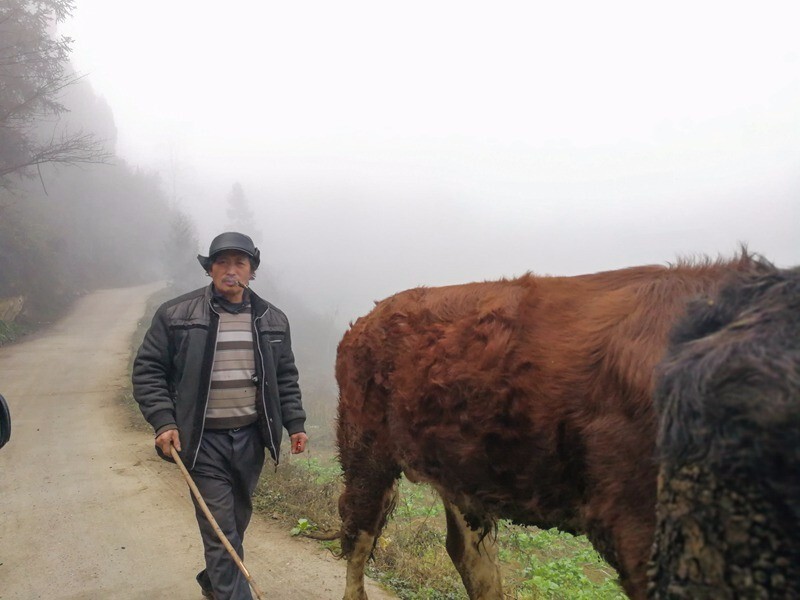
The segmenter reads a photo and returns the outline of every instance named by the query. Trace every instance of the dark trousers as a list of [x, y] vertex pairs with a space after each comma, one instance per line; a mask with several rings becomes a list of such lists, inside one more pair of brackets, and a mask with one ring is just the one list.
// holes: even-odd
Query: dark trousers
[[[190, 473], [214, 518], [232, 546], [243, 560], [243, 538], [252, 513], [251, 497], [255, 490], [264, 463], [265, 453], [256, 425], [234, 430], [208, 430], [204, 431], [195, 466]], [[252, 600], [249, 584], [226, 549], [192, 495], [205, 552], [207, 578], [200, 576], [204, 581], [210, 581], [216, 600]]]

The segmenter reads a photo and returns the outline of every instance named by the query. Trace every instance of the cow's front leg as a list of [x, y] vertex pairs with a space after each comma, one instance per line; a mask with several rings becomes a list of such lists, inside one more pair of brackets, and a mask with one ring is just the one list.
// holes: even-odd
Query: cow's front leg
[[475, 530], [470, 527], [460, 509], [453, 504], [443, 499], [446, 513], [447, 529], [446, 547], [449, 555], [460, 575], [471, 600], [503, 600], [502, 584], [497, 554], [496, 535], [493, 527], [485, 536], [481, 530]]

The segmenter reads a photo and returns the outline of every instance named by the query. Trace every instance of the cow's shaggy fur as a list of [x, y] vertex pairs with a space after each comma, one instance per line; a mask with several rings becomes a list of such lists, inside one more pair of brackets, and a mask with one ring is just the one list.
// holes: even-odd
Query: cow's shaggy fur
[[651, 596], [657, 598], [761, 599], [774, 598], [800, 598], [800, 270], [772, 270], [759, 276], [743, 275], [723, 289], [715, 301], [696, 303], [676, 330], [669, 354], [661, 367], [655, 402], [660, 416], [658, 447], [660, 466], [658, 490], [658, 516]]
[[444, 499], [448, 525], [447, 548], [471, 599], [501, 599], [502, 593], [492, 531], [497, 519], [586, 534], [602, 556], [618, 570], [623, 587], [633, 599], [646, 596], [646, 570], [655, 525], [656, 463], [652, 460], [657, 429], [652, 403], [653, 371], [666, 349], [669, 332], [691, 298], [713, 298], [721, 282], [733, 272], [756, 272], [767, 267], [744, 253], [732, 261], [681, 263], [672, 267], [646, 266], [573, 277], [541, 277], [528, 274], [518, 279], [404, 291], [377, 304], [373, 311], [353, 324], [339, 345], [336, 372], [340, 390], [337, 439], [346, 485], [338, 507], [343, 521], [342, 548], [348, 562], [346, 600], [364, 600], [363, 567], [394, 503], [396, 482], [402, 471], [410, 480], [430, 483]]

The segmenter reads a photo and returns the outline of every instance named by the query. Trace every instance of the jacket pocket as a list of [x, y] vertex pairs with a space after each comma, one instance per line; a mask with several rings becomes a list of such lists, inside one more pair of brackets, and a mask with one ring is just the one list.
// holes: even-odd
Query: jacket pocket
[[259, 332], [259, 334], [263, 340], [270, 344], [274, 347], [284, 341], [287, 332], [280, 330], [263, 330]]

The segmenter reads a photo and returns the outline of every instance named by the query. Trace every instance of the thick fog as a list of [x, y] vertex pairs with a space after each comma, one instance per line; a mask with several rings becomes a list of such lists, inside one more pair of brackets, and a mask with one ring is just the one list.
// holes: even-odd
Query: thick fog
[[160, 171], [164, 188], [196, 222], [202, 250], [216, 233], [231, 227], [226, 198], [238, 182], [254, 215], [251, 229], [265, 257], [265, 276], [341, 326], [370, 309], [373, 300], [412, 286], [446, 284], [524, 274], [573, 274], [644, 263], [664, 263], [695, 254], [732, 255], [740, 241], [783, 267], [800, 263], [800, 9], [794, 1], [757, 3], [697, 2], [648, 3], [408, 2], [393, 4], [359, 1], [258, 3], [235, 0], [224, 4], [183, 0], [78, 0], [74, 15], [61, 29], [74, 39], [72, 60], [112, 109], [118, 133], [116, 152], [132, 164]]

